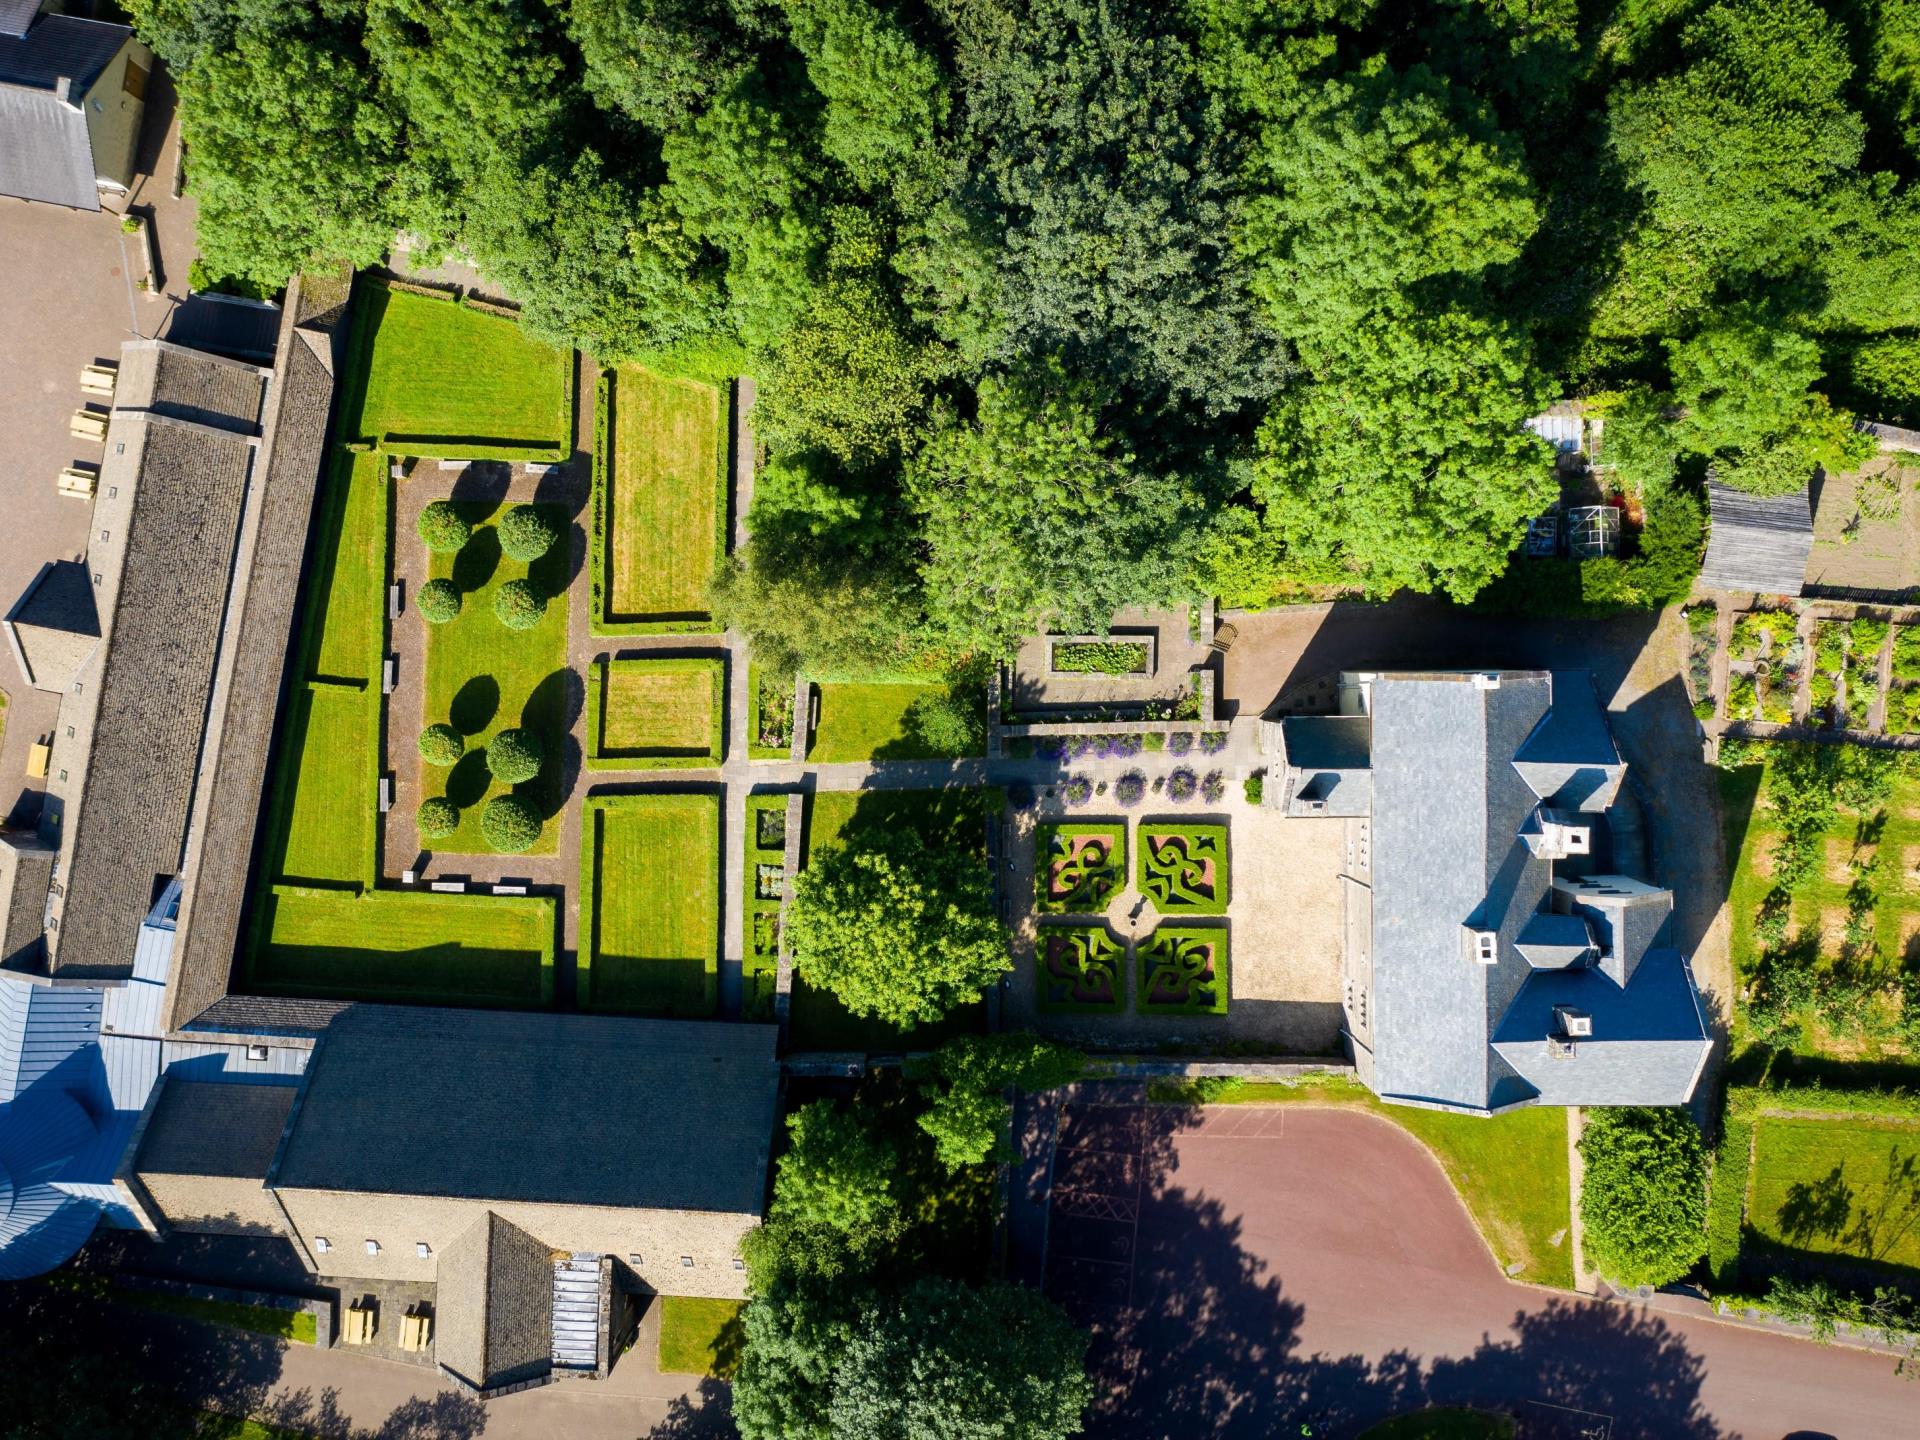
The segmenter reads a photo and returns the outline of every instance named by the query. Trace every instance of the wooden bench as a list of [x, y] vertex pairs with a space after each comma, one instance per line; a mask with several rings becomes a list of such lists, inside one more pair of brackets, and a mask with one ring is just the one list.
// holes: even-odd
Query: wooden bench
[[90, 500], [95, 493], [96, 477], [95, 472], [70, 467], [61, 470], [56, 481], [57, 491], [61, 496]]
[[97, 365], [88, 365], [81, 370], [80, 386], [84, 393], [101, 397], [111, 397], [115, 391], [117, 380], [117, 371], [113, 367]]
[[108, 431], [107, 417], [96, 412], [83, 409], [74, 412], [69, 423], [70, 434], [75, 438], [104, 443]]

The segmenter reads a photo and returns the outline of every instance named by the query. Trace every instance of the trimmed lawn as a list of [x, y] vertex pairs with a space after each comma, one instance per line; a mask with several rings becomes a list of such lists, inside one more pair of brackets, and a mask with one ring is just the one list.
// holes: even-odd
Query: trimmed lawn
[[117, 1303], [148, 1311], [215, 1323], [296, 1343], [312, 1345], [317, 1343], [317, 1325], [314, 1315], [304, 1311], [291, 1311], [240, 1303], [205, 1300], [183, 1295], [115, 1288], [107, 1291], [107, 1298]]
[[316, 997], [466, 1005], [531, 1007], [551, 1002], [556, 923], [554, 903], [550, 898], [382, 891], [359, 895], [285, 887], [262, 898], [247, 979], [251, 988], [273, 993]]
[[720, 388], [702, 382], [668, 378], [635, 365], [617, 370], [610, 388], [612, 411], [611, 456], [604, 473], [608, 514], [605, 614], [596, 618], [610, 623], [706, 617], [706, 588], [725, 546], [728, 403]]
[[735, 1300], [665, 1296], [660, 1301], [659, 1368], [662, 1372], [700, 1374], [724, 1380], [731, 1380], [738, 1363], [744, 1337], [740, 1317], [745, 1302]]
[[819, 720], [808, 749], [808, 759], [816, 763], [944, 758], [956, 752], [935, 747], [917, 730], [908, 713], [918, 699], [943, 695], [950, 688], [943, 684], [883, 683], [827, 683], [818, 684]]
[[293, 708], [287, 734], [292, 776], [291, 800], [286, 802], [285, 833], [279, 840], [277, 879], [294, 882], [371, 884], [377, 814], [376, 763], [379, 696], [375, 691], [347, 685], [309, 683], [290, 698]]
[[315, 552], [313, 595], [302, 621], [308, 677], [340, 678], [378, 684], [385, 634], [385, 608], [391, 487], [383, 455], [340, 455], [330, 468]]
[[568, 394], [570, 357], [527, 338], [516, 321], [459, 304], [370, 283], [361, 284], [354, 330], [372, 339], [363, 394], [343, 396], [342, 434], [370, 440], [388, 452], [470, 458], [496, 456], [512, 459], [564, 459], [571, 450], [572, 413]]
[[1920, 1123], [1889, 1118], [1855, 1117], [1805, 1118], [1763, 1114], [1756, 1124], [1746, 1223], [1760, 1239], [1783, 1250], [1814, 1253], [1920, 1272]]
[[[457, 554], [432, 556], [431, 578], [451, 578], [464, 597], [460, 615], [445, 624], [428, 626], [424, 711], [419, 728], [446, 721], [466, 736], [467, 750], [457, 765], [444, 769], [422, 765], [422, 799], [444, 794], [462, 811], [456, 834], [440, 841], [421, 841], [422, 849], [451, 854], [492, 853], [479, 828], [486, 801], [509, 790], [528, 799], [547, 823], [530, 853], [553, 854], [559, 826], [553, 821], [566, 800], [561, 785], [561, 749], [565, 741], [568, 675], [566, 578], [570, 559], [565, 541], [526, 568], [501, 554], [494, 506], [480, 502], [459, 507], [477, 527], [467, 545]], [[546, 746], [546, 765], [534, 779], [509, 788], [494, 780], [486, 768], [485, 747], [500, 730], [516, 727], [532, 730]], [[524, 576], [552, 597], [540, 622], [528, 631], [509, 631], [493, 613], [494, 598], [501, 585]], [[395, 749], [412, 742], [412, 736], [395, 733]], [[426, 625], [416, 614], [410, 623]], [[411, 534], [402, 543], [419, 543]]]
[[1573, 1288], [1570, 1224], [1571, 1199], [1565, 1112], [1557, 1109], [1527, 1108], [1490, 1118], [1385, 1105], [1356, 1081], [1332, 1075], [1305, 1078], [1297, 1083], [1251, 1082], [1198, 1087], [1158, 1086], [1156, 1097], [1187, 1103], [1295, 1103], [1364, 1110], [1395, 1123], [1420, 1140], [1436, 1155], [1502, 1267], [1519, 1264], [1513, 1278], [1566, 1289]]
[[583, 825], [581, 916], [590, 928], [581, 945], [577, 991], [582, 1008], [710, 1016], [716, 1004], [721, 890], [719, 798], [715, 795], [657, 793], [589, 799]]
[[[980, 790], [819, 792], [807, 800], [803, 857], [810, 857], [823, 845], [837, 843], [868, 828], [918, 828], [931, 844], [964, 847], [985, 857], [985, 820], [1004, 809], [1004, 794], [999, 789]], [[984, 1002], [954, 1010], [936, 1024], [904, 1030], [850, 1013], [832, 993], [811, 987], [796, 970], [790, 1010], [792, 1049], [863, 1051], [934, 1048], [953, 1036], [982, 1031], [985, 1020]]]
[[720, 764], [724, 750], [724, 661], [706, 658], [628, 658], [599, 663], [589, 678], [588, 714], [595, 729], [591, 761], [602, 768], [663, 768]]
[[[1822, 970], [1839, 963], [1849, 908], [1849, 893], [1864, 865], [1877, 861], [1871, 922], [1876, 968], [1889, 979], [1907, 965], [1920, 964], [1920, 835], [1920, 777], [1899, 776], [1885, 805], [1870, 816], [1839, 809], [1817, 842], [1814, 874], [1793, 893], [1788, 932], [1817, 946]], [[1782, 834], [1764, 800], [1764, 767], [1752, 766], [1718, 773], [1727, 855], [1736, 857], [1730, 888], [1731, 950], [1738, 990], [1753, 981], [1762, 956], [1755, 925], [1764, 898], [1773, 887], [1773, 857]], [[1904, 1053], [1887, 1015], [1870, 1016], [1860, 1039], [1837, 1036], [1809, 1008], [1796, 1054], [1849, 1060], [1898, 1059]], [[1744, 1040], [1744, 1007], [1734, 1034], [1736, 1054]]]

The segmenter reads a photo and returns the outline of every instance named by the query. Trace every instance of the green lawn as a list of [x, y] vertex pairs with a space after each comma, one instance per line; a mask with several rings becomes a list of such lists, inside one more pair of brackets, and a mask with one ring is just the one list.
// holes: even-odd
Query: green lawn
[[444, 300], [361, 282], [353, 323], [358, 343], [370, 346], [363, 394], [343, 386], [341, 432], [395, 453], [443, 456], [559, 460], [571, 453], [570, 357], [527, 338], [516, 321]]
[[[1830, 968], [1840, 959], [1849, 909], [1849, 892], [1866, 864], [1876, 864], [1871, 932], [1877, 967], [1890, 977], [1905, 966], [1920, 964], [1920, 778], [1899, 777], [1886, 804], [1871, 816], [1840, 810], [1819, 839], [1814, 875], [1793, 893], [1788, 933], [1818, 948], [1821, 968]], [[1728, 903], [1731, 920], [1731, 952], [1739, 989], [1753, 981], [1762, 954], [1755, 927], [1763, 899], [1772, 888], [1773, 853], [1782, 836], [1764, 799], [1763, 767], [1755, 766], [1718, 772], [1727, 854], [1736, 857]], [[1898, 1059], [1903, 1051], [1890, 1023], [1892, 1014], [1871, 1014], [1857, 1035], [1841, 1037], [1810, 1011], [1796, 1053], [1848, 1060]], [[1736, 1052], [1744, 1035], [1744, 1016], [1736, 1028]]]
[[663, 768], [718, 765], [724, 754], [724, 663], [716, 658], [625, 658], [597, 663], [589, 678], [588, 710], [593, 742], [590, 763], [603, 768]]
[[207, 1300], [169, 1293], [113, 1288], [106, 1293], [113, 1302], [148, 1311], [211, 1322], [296, 1343], [312, 1345], [317, 1343], [317, 1322], [311, 1313], [238, 1303]]
[[1756, 1122], [1746, 1224], [1761, 1240], [1785, 1250], [1837, 1256], [1869, 1264], [1901, 1267], [1920, 1280], [1920, 1122], [1863, 1116], [1812, 1118], [1762, 1114]]
[[1540, 1107], [1521, 1109], [1491, 1118], [1385, 1105], [1356, 1081], [1332, 1074], [1295, 1083], [1233, 1082], [1195, 1087], [1165, 1086], [1162, 1098], [1202, 1100], [1208, 1103], [1293, 1103], [1361, 1109], [1397, 1124], [1423, 1142], [1436, 1155], [1501, 1265], [1519, 1265], [1515, 1278], [1571, 1290], [1573, 1282], [1566, 1116], [1564, 1110]]
[[731, 1379], [739, 1359], [743, 1338], [740, 1316], [745, 1303], [735, 1300], [665, 1296], [660, 1299], [659, 1369], [664, 1372], [706, 1375], [725, 1380]]
[[357, 895], [283, 887], [262, 898], [247, 979], [251, 988], [273, 993], [332, 998], [495, 1006], [535, 1006], [551, 1002], [555, 927], [554, 902], [549, 898], [383, 891]]
[[719, 798], [715, 795], [654, 793], [590, 799], [584, 816], [580, 911], [584, 927], [578, 971], [579, 1002], [583, 1008], [706, 1016], [716, 1005], [721, 894]]
[[1478, 1411], [1454, 1409], [1432, 1409], [1386, 1421], [1364, 1432], [1360, 1440], [1510, 1440], [1515, 1434], [1514, 1422], [1510, 1418]]
[[605, 612], [594, 619], [615, 626], [635, 622], [706, 619], [706, 588], [725, 546], [729, 406], [720, 388], [696, 381], [668, 378], [634, 365], [617, 370], [607, 391], [612, 409], [610, 456], [603, 461]]
[[379, 696], [376, 690], [349, 685], [310, 683], [292, 693], [286, 740], [293, 778], [290, 798], [285, 796], [284, 836], [280, 837], [275, 879], [293, 882], [371, 884], [377, 812], [376, 765]]
[[[424, 711], [419, 726], [449, 722], [467, 738], [467, 753], [451, 768], [422, 767], [422, 799], [444, 794], [461, 809], [461, 822], [453, 837], [421, 844], [436, 853], [479, 854], [490, 852], [479, 825], [486, 801], [510, 789], [528, 799], [549, 822], [563, 806], [560, 755], [566, 736], [568, 670], [566, 577], [570, 561], [564, 541], [528, 568], [501, 554], [494, 506], [482, 503], [460, 507], [476, 527], [467, 545], [457, 554], [432, 556], [431, 577], [452, 579], [463, 595], [462, 611], [452, 622], [428, 627]], [[510, 788], [495, 782], [486, 769], [485, 746], [501, 730], [515, 727], [532, 729], [546, 745], [547, 765], [535, 779]], [[493, 613], [494, 596], [504, 583], [524, 576], [551, 598], [540, 624], [526, 631], [509, 631]], [[551, 854], [557, 846], [557, 824], [548, 823], [532, 853]], [[402, 623], [426, 624], [416, 616]], [[419, 543], [410, 535], [402, 543]]]
[[384, 645], [389, 519], [392, 488], [383, 455], [340, 455], [329, 469], [314, 555], [314, 593], [302, 625], [308, 676], [344, 679], [377, 684]]
[[888, 683], [819, 683], [819, 720], [808, 749], [808, 758], [815, 763], [938, 758], [955, 753], [935, 746], [917, 730], [908, 713], [918, 699], [945, 694], [949, 687], [943, 684]]
[[[821, 791], [808, 798], [803, 856], [810, 858], [821, 846], [839, 842], [865, 828], [916, 827], [932, 844], [963, 846], [980, 854], [984, 863], [986, 817], [999, 814], [1005, 804], [1003, 792], [997, 789], [925, 791]], [[831, 993], [811, 987], [796, 971], [789, 1009], [793, 1049], [862, 1051], [933, 1048], [956, 1035], [977, 1032], [984, 1027], [985, 1005], [978, 1003], [955, 1010], [935, 1024], [905, 1030], [851, 1014]]]

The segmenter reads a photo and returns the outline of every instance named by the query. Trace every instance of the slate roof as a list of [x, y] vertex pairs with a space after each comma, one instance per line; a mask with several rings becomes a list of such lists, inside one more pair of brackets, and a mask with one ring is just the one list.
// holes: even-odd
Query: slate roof
[[436, 1316], [435, 1358], [440, 1365], [477, 1390], [510, 1385], [546, 1374], [551, 1369], [553, 1268], [547, 1246], [489, 1210], [439, 1257], [436, 1272]]
[[[1597, 965], [1580, 918], [1546, 913], [1554, 862], [1534, 855], [1518, 837], [1544, 798], [1616, 792], [1623, 769], [1587, 676], [1581, 673], [1502, 672], [1495, 683], [1471, 674], [1383, 675], [1373, 681], [1372, 961], [1373, 1085], [1386, 1097], [1482, 1110], [1530, 1100], [1552, 1104], [1679, 1103], [1687, 1098], [1708, 1041], [1683, 960], [1660, 945], [1672, 897], [1657, 891], [1629, 902], [1619, 936], [1602, 920], [1592, 938], [1615, 943], [1613, 974]], [[1593, 1014], [1599, 1045], [1590, 1064], [1581, 1064], [1594, 1042], [1575, 1041], [1572, 1062], [1553, 1044], [1555, 1003], [1573, 1003]], [[1481, 964], [1468, 949], [1473, 931], [1496, 935], [1495, 962]], [[1564, 699], [1570, 714], [1548, 718]]]
[[1758, 497], [1709, 480], [1710, 535], [1699, 584], [1719, 590], [1791, 596], [1800, 596], [1814, 537], [1808, 488], [1784, 496]]
[[1369, 766], [1371, 749], [1369, 719], [1365, 716], [1288, 716], [1281, 722], [1288, 764], [1305, 769], [1364, 770]]
[[0, 965], [37, 969], [43, 957], [41, 943], [55, 851], [32, 832], [0, 832]]
[[777, 1094], [776, 1029], [770, 1025], [358, 1006], [343, 1012], [320, 1043], [305, 1079], [292, 1129], [271, 1182], [277, 1187], [759, 1215]]
[[0, 0], [0, 36], [19, 36], [25, 34], [39, 10], [43, 0]]
[[[62, 15], [42, 17], [23, 34], [0, 32], [0, 193], [87, 210], [99, 210], [96, 168], [81, 100], [131, 35], [129, 27]], [[60, 100], [54, 87], [62, 76], [70, 80], [69, 100]]]
[[241, 437], [160, 419], [119, 416], [112, 437], [139, 446], [139, 478], [125, 534], [125, 550], [104, 658], [92, 685], [95, 696], [83, 798], [67, 811], [65, 891], [53, 960], [57, 973], [124, 975], [158, 878], [178, 873], [228, 589], [229, 569], [254, 448]]
[[135, 1169], [141, 1173], [264, 1179], [279, 1142], [296, 1092], [292, 1085], [238, 1084], [168, 1078], [144, 1132]]
[[86, 566], [76, 561], [62, 560], [48, 563], [6, 617], [9, 637], [28, 682], [38, 688], [66, 692], [77, 670], [90, 656], [101, 634], [98, 613]]

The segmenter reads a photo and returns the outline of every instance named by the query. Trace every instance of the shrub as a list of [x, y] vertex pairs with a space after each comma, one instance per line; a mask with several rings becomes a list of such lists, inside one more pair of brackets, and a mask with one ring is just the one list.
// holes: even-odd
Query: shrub
[[428, 764], [441, 767], [452, 766], [462, 757], [465, 747], [464, 739], [458, 730], [447, 724], [434, 724], [423, 731], [418, 738], [418, 750], [421, 758]]
[[1207, 773], [1201, 784], [1202, 799], [1209, 804], [1217, 804], [1224, 796], [1226, 787], [1222, 772], [1215, 770]]
[[978, 693], [963, 689], [953, 691], [928, 693], [914, 700], [903, 718], [903, 728], [928, 751], [940, 755], [964, 756], [980, 754], [984, 748], [985, 734], [984, 705]]
[[538, 736], [526, 729], [512, 728], [501, 731], [488, 745], [486, 755], [488, 769], [494, 778], [505, 784], [517, 784], [531, 779], [538, 774], [544, 762], [544, 748]]
[[1920, 624], [1902, 626], [1896, 636], [1892, 657], [1892, 674], [1894, 679], [1911, 682], [1920, 681]]
[[451, 580], [442, 578], [428, 581], [419, 589], [416, 604], [424, 620], [433, 624], [443, 624], [456, 618], [462, 607], [462, 596]]
[[452, 553], [461, 550], [471, 537], [472, 525], [451, 502], [442, 500], [429, 503], [420, 513], [416, 526], [419, 537], [429, 550], [438, 553]]
[[1174, 770], [1167, 778], [1167, 793], [1170, 799], [1179, 802], [1190, 800], [1199, 789], [1199, 779], [1196, 773], [1190, 768], [1183, 766]]
[[511, 507], [502, 517], [498, 525], [501, 550], [507, 557], [523, 562], [530, 562], [546, 555], [560, 539], [561, 528], [549, 508], [528, 504]]
[[1689, 606], [1684, 612], [1687, 625], [1691, 634], [1704, 637], [1713, 635], [1717, 619], [1717, 608], [1712, 601], [1700, 601]]
[[528, 580], [516, 579], [501, 586], [496, 593], [494, 603], [495, 616], [509, 629], [519, 631], [530, 629], [539, 623], [545, 612], [545, 600]]
[[1695, 701], [1692, 708], [1696, 718], [1704, 722], [1712, 720], [1715, 715], [1715, 701], [1708, 696]]
[[1259, 805], [1263, 802], [1264, 790], [1264, 776], [1257, 774], [1245, 778], [1243, 786], [1246, 802], [1250, 805]]
[[1218, 753], [1225, 749], [1228, 742], [1228, 736], [1226, 732], [1220, 731], [1205, 731], [1199, 737], [1200, 748], [1202, 753], [1210, 755]]
[[1177, 731], [1168, 736], [1166, 749], [1172, 754], [1184, 756], [1191, 751], [1194, 743], [1194, 737], [1191, 732], [1183, 731]]
[[1700, 1132], [1684, 1109], [1666, 1108], [1609, 1108], [1590, 1111], [1579, 1146], [1586, 1167], [1580, 1204], [1588, 1259], [1603, 1276], [1625, 1286], [1665, 1285], [1683, 1278], [1706, 1253], [1706, 1162]]
[[430, 839], [440, 839], [452, 835], [458, 827], [459, 812], [452, 802], [443, 797], [434, 797], [424, 801], [419, 805], [416, 815], [416, 825], [420, 836]]
[[1063, 787], [1063, 797], [1069, 806], [1078, 806], [1086, 804], [1092, 798], [1093, 790], [1091, 782], [1085, 776], [1075, 776], [1068, 779]]
[[538, 839], [542, 828], [539, 816], [530, 804], [517, 796], [503, 795], [488, 802], [482, 816], [482, 832], [488, 843], [495, 851], [508, 854], [521, 853], [531, 848]]
[[1115, 784], [1116, 799], [1122, 806], [1131, 806], [1137, 804], [1143, 797], [1146, 791], [1146, 780], [1143, 773], [1136, 770], [1125, 772]]
[[1052, 669], [1057, 673], [1093, 673], [1111, 675], [1140, 674], [1146, 670], [1147, 648], [1143, 642], [1110, 640], [1095, 642], [1081, 642], [1055, 645], [1052, 652]]

